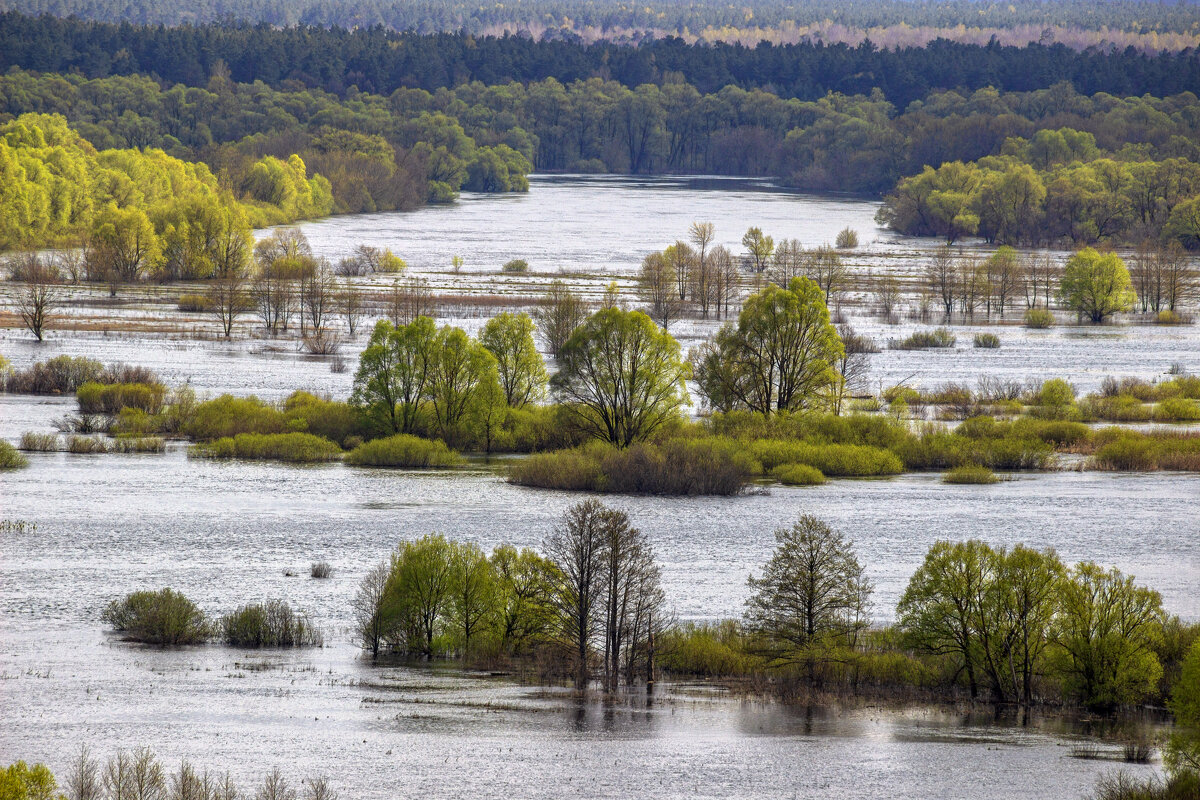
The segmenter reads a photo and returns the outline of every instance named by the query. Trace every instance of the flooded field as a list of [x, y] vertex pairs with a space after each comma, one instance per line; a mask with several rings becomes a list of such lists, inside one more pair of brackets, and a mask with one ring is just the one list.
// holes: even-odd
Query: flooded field
[[[61, 769], [81, 742], [108, 756], [115, 748], [149, 745], [165, 758], [231, 771], [245, 784], [276, 764], [293, 776], [328, 774], [344, 800], [400, 797], [970, 797], [1079, 797], [1114, 763], [1069, 758], [1071, 744], [1097, 730], [1045, 718], [1023, 725], [937, 710], [798, 709], [745, 701], [708, 687], [665, 686], [654, 700], [579, 701], [553, 688], [523, 686], [504, 679], [401, 666], [374, 668], [357, 658], [348, 633], [351, 599], [362, 575], [401, 541], [435, 531], [489, 548], [502, 542], [536, 547], [579, 495], [511, 487], [492, 463], [433, 473], [189, 460], [180, 445], [161, 455], [30, 454], [30, 468], [0, 475], [0, 519], [36, 522], [36, 530], [0, 534], [0, 763], [26, 757]], [[1056, 548], [1063, 559], [1115, 565], [1162, 592], [1165, 608], [1190, 620], [1200, 619], [1200, 475], [1059, 472], [1023, 475], [990, 487], [946, 486], [933, 474], [878, 480], [839, 480], [815, 489], [781, 488], [737, 498], [613, 498], [649, 536], [662, 566], [667, 601], [681, 620], [719, 619], [741, 614], [748, 575], [769, 556], [775, 529], [811, 512], [851, 535], [875, 589], [874, 620], [888, 622], [906, 581], [934, 540], [949, 538]], [[876, 203], [798, 195], [758, 182], [535, 177], [529, 196], [465, 196], [458, 204], [411, 213], [336, 218], [302, 226], [316, 253], [337, 259], [359, 242], [392, 248], [442, 291], [509, 293], [518, 306], [562, 273], [593, 291], [615, 278], [627, 284], [643, 255], [682, 237], [692, 219], [716, 222], [719, 241], [735, 248], [748, 225], [814, 246], [853, 226], [865, 244], [853, 258], [856, 269], [912, 270], [934, 243], [900, 242], [872, 225]], [[112, 318], [111, 330], [55, 331], [39, 346], [12, 329], [0, 334], [0, 351], [18, 367], [61, 353], [150, 366], [169, 384], [277, 399], [299, 388], [346, 397], [363, 338], [344, 342], [343, 361], [303, 354], [292, 340], [212, 341], [207, 320], [183, 315], [175, 333], [129, 336], [117, 332], [124, 316], [180, 313], [150, 297], [111, 308], [98, 296], [70, 312]], [[1088, 392], [1107, 374], [1159, 377], [1174, 363], [1200, 370], [1200, 336], [1195, 328], [1125, 325], [1028, 331], [1014, 325], [988, 326], [1003, 339], [1000, 350], [972, 350], [973, 326], [954, 326], [959, 345], [950, 352], [882, 352], [872, 358], [871, 385], [973, 383], [983, 374], [1014, 380], [1067, 377]], [[165, 651], [122, 643], [103, 631], [103, 606], [134, 588], [179, 588], [215, 615], [247, 602], [282, 596], [326, 631], [326, 648], [304, 653], [241, 652], [215, 646]], [[71, 399], [0, 396], [0, 437], [14, 442], [25, 430], [47, 431], [75, 406]], [[927, 324], [884, 325], [862, 308], [851, 308], [850, 321], [882, 345]], [[712, 332], [717, 322], [697, 320], [671, 327], [686, 347]], [[452, 312], [442, 320], [476, 330], [486, 317], [478, 310]], [[498, 266], [514, 256], [530, 261], [529, 276], [500, 276]], [[332, 580], [310, 580], [307, 565], [323, 559], [334, 566]], [[462, 275], [445, 271], [455, 253], [466, 258]]]

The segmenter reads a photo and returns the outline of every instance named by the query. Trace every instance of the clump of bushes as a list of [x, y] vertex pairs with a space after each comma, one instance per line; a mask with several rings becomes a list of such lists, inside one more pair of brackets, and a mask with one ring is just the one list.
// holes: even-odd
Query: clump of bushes
[[346, 463], [357, 466], [416, 468], [446, 468], [458, 466], [463, 463], [462, 457], [440, 440], [425, 439], [407, 434], [397, 434], [390, 437], [370, 441], [356, 447], [345, 456]]
[[202, 611], [187, 597], [168, 588], [157, 591], [139, 591], [131, 593], [121, 600], [113, 601], [102, 614], [102, 618], [129, 639], [150, 644], [177, 645], [197, 644], [207, 641], [211, 633], [210, 625]]
[[999, 479], [992, 470], [984, 466], [975, 464], [966, 464], [948, 470], [942, 477], [943, 482], [949, 484], [975, 484], [980, 485], [997, 483]]
[[895, 453], [881, 448], [863, 445], [835, 444], [815, 444], [810, 442], [766, 439], [750, 443], [749, 451], [768, 471], [782, 465], [804, 464], [818, 469], [823, 475], [831, 477], [867, 477], [893, 475], [903, 472], [904, 465]]
[[571, 449], [533, 455], [514, 464], [510, 469], [509, 480], [513, 483], [547, 489], [667, 495], [735, 495], [743, 491], [753, 477], [761, 473], [763, 467], [739, 443], [719, 437], [703, 437], [694, 439], [670, 439], [660, 444], [640, 443], [623, 450], [598, 442]]
[[27, 466], [28, 460], [12, 445], [6, 441], [0, 440], [0, 470], [9, 470], [21, 468]]
[[973, 344], [975, 348], [988, 349], [998, 349], [1000, 346], [1000, 339], [996, 334], [990, 333], [979, 333], [974, 336]]
[[689, 675], [711, 677], [747, 676], [767, 667], [766, 660], [759, 656], [751, 655], [746, 635], [735, 621], [727, 620], [713, 624], [688, 624], [668, 629], [661, 644], [661, 666], [673, 675]]
[[1183, 315], [1173, 310], [1166, 309], [1159, 311], [1155, 317], [1156, 324], [1163, 325], [1182, 325], [1188, 323], [1188, 319]]
[[246, 433], [192, 446], [189, 450], [189, 455], [218, 459], [273, 460], [294, 463], [311, 463], [332, 461], [341, 457], [341, 449], [335, 444], [324, 438], [309, 433], [261, 434]]
[[221, 618], [220, 627], [223, 640], [229, 645], [239, 647], [290, 647], [319, 646], [323, 644], [323, 637], [320, 631], [311, 624], [307, 617], [292, 610], [287, 602], [280, 600], [270, 600], [264, 603], [247, 604]]
[[56, 452], [59, 448], [58, 438], [56, 434], [40, 433], [28, 431], [22, 434], [19, 445], [20, 450], [32, 452]]
[[322, 561], [312, 563], [310, 569], [310, 577], [317, 579], [326, 579], [331, 577], [333, 570], [331, 566], [328, 562]]
[[122, 453], [160, 453], [165, 452], [165, 441], [162, 437], [118, 436], [111, 443], [111, 452]]
[[105, 367], [101, 362], [88, 358], [60, 355], [35, 364], [24, 370], [17, 370], [5, 373], [0, 372], [0, 382], [6, 392], [24, 394], [67, 394], [75, 392], [86, 383], [91, 382], [102, 384], [158, 384], [158, 379], [153, 371], [143, 367], [115, 364]]
[[110, 452], [110, 447], [108, 441], [102, 438], [98, 437], [82, 435], [72, 435], [67, 438], [66, 447], [67, 452], [74, 454], [104, 454]]
[[166, 393], [166, 388], [162, 384], [124, 383], [103, 384], [93, 381], [89, 381], [78, 388], [76, 395], [81, 414], [100, 414], [115, 415], [125, 408], [132, 408], [153, 416], [161, 411]]
[[1187, 433], [1175, 434], [1165, 432], [1143, 433], [1115, 427], [1098, 431], [1094, 434], [1092, 444], [1096, 448], [1087, 465], [1095, 469], [1118, 471], [1148, 471], [1161, 470], [1200, 471], [1200, 435]]
[[889, 348], [897, 350], [912, 350], [946, 348], [954, 348], [957, 339], [947, 328], [941, 327], [930, 331], [919, 331], [915, 332], [903, 340], [889, 340]]
[[1053, 313], [1049, 309], [1035, 308], [1030, 308], [1025, 312], [1023, 320], [1024, 326], [1031, 329], [1047, 329], [1053, 327], [1056, 321]]
[[1182, 422], [1200, 421], [1200, 405], [1195, 401], [1183, 398], [1169, 398], [1159, 403], [1153, 410], [1154, 419], [1159, 421]]
[[522, 259], [512, 259], [504, 264], [502, 267], [502, 272], [509, 273], [522, 273], [527, 271], [529, 266], [526, 260]]
[[184, 312], [205, 312], [209, 310], [210, 306], [208, 298], [203, 295], [191, 294], [184, 294], [179, 297], [177, 304], [177, 310]]
[[856, 230], [846, 227], [837, 234], [835, 241], [836, 248], [842, 250], [851, 250], [857, 248], [859, 244], [859, 237]]
[[785, 485], [804, 486], [820, 485], [826, 483], [826, 478], [822, 472], [816, 468], [806, 464], [783, 464], [771, 470], [771, 476]]

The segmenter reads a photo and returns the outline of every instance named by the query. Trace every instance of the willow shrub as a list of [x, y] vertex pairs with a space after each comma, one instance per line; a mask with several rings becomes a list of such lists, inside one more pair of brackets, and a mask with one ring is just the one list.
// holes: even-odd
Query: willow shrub
[[114, 415], [126, 408], [133, 408], [152, 415], [161, 411], [166, 393], [166, 388], [162, 384], [128, 383], [103, 384], [90, 381], [79, 387], [76, 393], [80, 414], [103, 414]]
[[190, 455], [208, 458], [223, 459], [272, 460], [293, 463], [311, 463], [337, 460], [342, 454], [341, 448], [329, 440], [311, 434], [294, 432], [275, 434], [239, 434], [233, 437], [224, 437], [211, 442], [194, 445], [189, 450]]
[[984, 466], [972, 464], [966, 464], [948, 470], [942, 477], [943, 482], [949, 484], [982, 485], [997, 483], [999, 479], [992, 470]]
[[785, 464], [776, 467], [770, 472], [771, 476], [785, 485], [804, 486], [820, 485], [826, 483], [826, 478], [822, 472], [816, 468], [806, 464]]
[[1151, 471], [1155, 470], [1200, 471], [1200, 436], [1165, 432], [1142, 433], [1118, 428], [1108, 428], [1094, 433], [1093, 442], [1096, 449], [1088, 463], [1090, 468], [1117, 471]]
[[180, 645], [202, 643], [210, 637], [211, 628], [203, 612], [185, 596], [168, 588], [157, 591], [140, 591], [129, 594], [121, 600], [113, 601], [101, 615], [116, 631], [123, 633], [131, 640], [153, 644]]
[[59, 450], [59, 445], [58, 436], [55, 434], [27, 431], [22, 434], [19, 445], [19, 450], [34, 452], [55, 452]]
[[239, 647], [290, 647], [319, 646], [323, 644], [323, 635], [304, 615], [293, 611], [287, 602], [280, 600], [270, 600], [264, 603], [247, 604], [221, 618], [220, 625], [222, 639], [229, 645]]
[[690, 624], [669, 628], [661, 637], [659, 662], [663, 669], [675, 675], [687, 675], [711, 677], [743, 677], [764, 671], [766, 664], [762, 657], [750, 654], [746, 635], [735, 621], [727, 620], [712, 624]]
[[182, 432], [194, 441], [205, 441], [231, 437], [245, 433], [267, 434], [282, 433], [288, 430], [288, 424], [283, 412], [264, 403], [256, 397], [238, 398], [228, 394], [197, 404], [190, 417], [185, 423]]
[[440, 440], [422, 438], [406, 434], [397, 434], [386, 438], [373, 440], [359, 445], [345, 456], [346, 463], [357, 466], [411, 468], [444, 468], [460, 466], [464, 459]]
[[765, 439], [750, 443], [749, 452], [769, 471], [786, 464], [805, 464], [816, 468], [828, 477], [868, 477], [899, 474], [904, 471], [904, 466], [897, 454], [888, 450], [864, 445], [830, 444], [815, 444], [809, 442]]
[[0, 470], [8, 470], [21, 468], [27, 466], [28, 460], [12, 445], [6, 441], [0, 440]]

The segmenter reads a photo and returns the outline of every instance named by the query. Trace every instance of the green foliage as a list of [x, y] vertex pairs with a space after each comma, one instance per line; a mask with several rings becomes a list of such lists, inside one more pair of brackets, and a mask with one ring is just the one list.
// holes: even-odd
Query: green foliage
[[678, 418], [680, 410], [688, 401], [684, 383], [689, 373], [675, 339], [660, 329], [643, 312], [606, 308], [592, 315], [572, 333], [559, 354], [560, 368], [552, 380], [552, 386], [571, 423], [594, 438], [622, 447], [645, 440], [662, 426]]
[[379, 320], [359, 360], [359, 366], [355, 376], [351, 403], [360, 409], [381, 429], [391, 433], [412, 433], [416, 428], [431, 382], [435, 355], [434, 350], [438, 334], [432, 320], [427, 317], [418, 317], [414, 322], [396, 328], [387, 320]]
[[1037, 308], [1029, 308], [1024, 315], [1024, 325], [1031, 329], [1047, 329], [1053, 327], [1056, 321], [1053, 313], [1047, 309]]
[[889, 348], [899, 350], [916, 350], [936, 348], [954, 348], [957, 339], [947, 328], [938, 328], [932, 331], [918, 331], [899, 341], [889, 341]]
[[836, 444], [821, 445], [800, 441], [765, 439], [750, 443], [749, 452], [769, 471], [783, 465], [803, 464], [814, 467], [828, 477], [868, 477], [900, 474], [904, 468], [900, 459], [892, 452], [868, 445]]
[[439, 440], [424, 439], [408, 434], [396, 434], [389, 437], [370, 441], [360, 445], [347, 454], [345, 458], [346, 463], [357, 466], [420, 468], [446, 468], [458, 466], [464, 462], [460, 455]]
[[318, 646], [323, 643], [322, 635], [304, 615], [293, 611], [287, 602], [280, 600], [270, 600], [263, 603], [253, 603], [242, 606], [221, 618], [219, 625], [221, 638], [230, 646], [251, 648], [268, 647], [291, 647]]
[[803, 486], [821, 485], [826, 483], [826, 477], [818, 468], [805, 464], [783, 464], [771, 469], [770, 475], [784, 485]]
[[1000, 338], [996, 334], [986, 333], [975, 334], [973, 342], [974, 348], [993, 349], [998, 349], [1000, 346]]
[[691, 675], [709, 677], [725, 677], [744, 676], [763, 669], [766, 665], [762, 658], [750, 654], [748, 638], [736, 623], [727, 621], [715, 624], [700, 624], [690, 623], [670, 629], [660, 646], [662, 650], [661, 663], [664, 669], [675, 675]]
[[1179, 676], [1174, 685], [1169, 702], [1169, 706], [1174, 717], [1176, 729], [1164, 750], [1164, 762], [1172, 775], [1179, 776], [1190, 773], [1195, 780], [1200, 774], [1200, 640], [1194, 642], [1188, 651]]
[[547, 379], [547, 374], [542, 357], [537, 351], [533, 338], [534, 326], [532, 319], [525, 313], [515, 314], [504, 312], [488, 321], [480, 333], [479, 342], [495, 357], [501, 386], [507, 406], [519, 408], [544, 398]]
[[987, 467], [967, 464], [953, 468], [944, 473], [942, 480], [948, 484], [975, 484], [979, 485], [996, 483], [999, 479], [992, 470]]
[[1200, 438], [1192, 435], [1173, 435], [1169, 432], [1156, 432], [1144, 433], [1118, 428], [1108, 428], [1096, 432], [1093, 437], [1094, 452], [1087, 463], [1090, 468], [1120, 471], [1141, 471], [1164, 470], [1200, 471]]
[[48, 768], [40, 763], [29, 766], [23, 761], [17, 761], [0, 771], [0, 800], [59, 800], [64, 796], [58, 793], [56, 781]]
[[327, 439], [307, 433], [293, 432], [273, 434], [243, 433], [192, 446], [189, 450], [189, 455], [200, 457], [218, 459], [272, 460], [294, 463], [309, 463], [335, 461], [341, 457], [341, 448]]
[[195, 441], [205, 441], [236, 436], [245, 433], [270, 434], [281, 433], [288, 429], [288, 422], [283, 413], [253, 396], [238, 398], [227, 394], [197, 404], [184, 424], [182, 432]]
[[127, 384], [123, 383], [103, 384], [88, 382], [79, 387], [76, 392], [80, 413], [116, 415], [128, 407], [152, 415], [161, 411], [166, 393], [166, 388], [160, 384]]
[[528, 271], [529, 265], [527, 261], [523, 259], [511, 259], [502, 266], [501, 271], [507, 273], [523, 273]]
[[1096, 323], [1100, 323], [1113, 314], [1128, 311], [1136, 300], [1128, 270], [1122, 260], [1114, 253], [1102, 254], [1091, 248], [1085, 248], [1074, 254], [1068, 261], [1060, 284], [1060, 295], [1064, 304]]
[[176, 645], [196, 644], [206, 642], [210, 635], [210, 625], [202, 612], [185, 596], [168, 588], [157, 591], [138, 591], [130, 594], [121, 600], [115, 600], [103, 611], [102, 618], [116, 630], [131, 640], [153, 644]]
[[0, 470], [12, 470], [21, 468], [28, 465], [28, 460], [12, 445], [6, 441], [0, 440]]

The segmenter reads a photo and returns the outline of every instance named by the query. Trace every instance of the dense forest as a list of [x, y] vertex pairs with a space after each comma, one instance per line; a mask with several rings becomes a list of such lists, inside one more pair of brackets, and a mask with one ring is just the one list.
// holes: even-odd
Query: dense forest
[[188, 3], [117, 0], [0, 0], [0, 9], [106, 21], [173, 25], [238, 20], [281, 26], [301, 25], [356, 27], [384, 26], [393, 30], [430, 33], [463, 31], [470, 34], [524, 33], [540, 38], [629, 41], [674, 35], [693, 40], [737, 42], [752, 45], [763, 39], [777, 43], [807, 41], [857, 43], [867, 37], [879, 45], [907, 44], [921, 45], [937, 37], [984, 44], [993, 36], [1006, 43], [1061, 42], [1080, 48], [1092, 45], [1177, 50], [1194, 45], [1199, 29], [1192, 3], [1071, 1], [1050, 3], [1027, 0], [1005, 3], [970, 0], [874, 0], [756, 3], [752, 6], [707, 0], [684, 4], [660, 2], [630, 3], [617, 0], [525, 0], [515, 3], [476, 4], [453, 0], [295, 0], [202, 0]]
[[632, 47], [603, 42], [588, 45], [562, 41], [538, 41], [522, 36], [474, 36], [462, 33], [424, 35], [391, 32], [381, 27], [355, 30], [239, 24], [211, 24], [172, 28], [86, 22], [8, 13], [0, 16], [0, 66], [51, 72], [79, 72], [90, 77], [147, 73], [169, 84], [202, 85], [222, 63], [235, 83], [260, 80], [274, 87], [289, 82], [342, 95], [352, 87], [364, 92], [389, 93], [399, 88], [437, 89], [477, 81], [488, 85], [537, 82], [552, 77], [564, 83], [600, 76], [632, 88], [644, 84], [689, 83], [705, 94], [730, 86], [748, 89], [760, 88], [784, 98], [816, 100], [831, 92], [866, 94], [877, 88], [900, 109], [938, 89], [1032, 91], [1066, 80], [1084, 94], [1161, 95], [1200, 90], [1200, 57], [1195, 52], [1144, 54], [1132, 49], [1114, 53], [1099, 49], [1078, 52], [1063, 45], [969, 45], [940, 40], [923, 47], [880, 49], [867, 42], [859, 46], [813, 44], [744, 46], [721, 44], [690, 45], [680, 38], [656, 39]]

